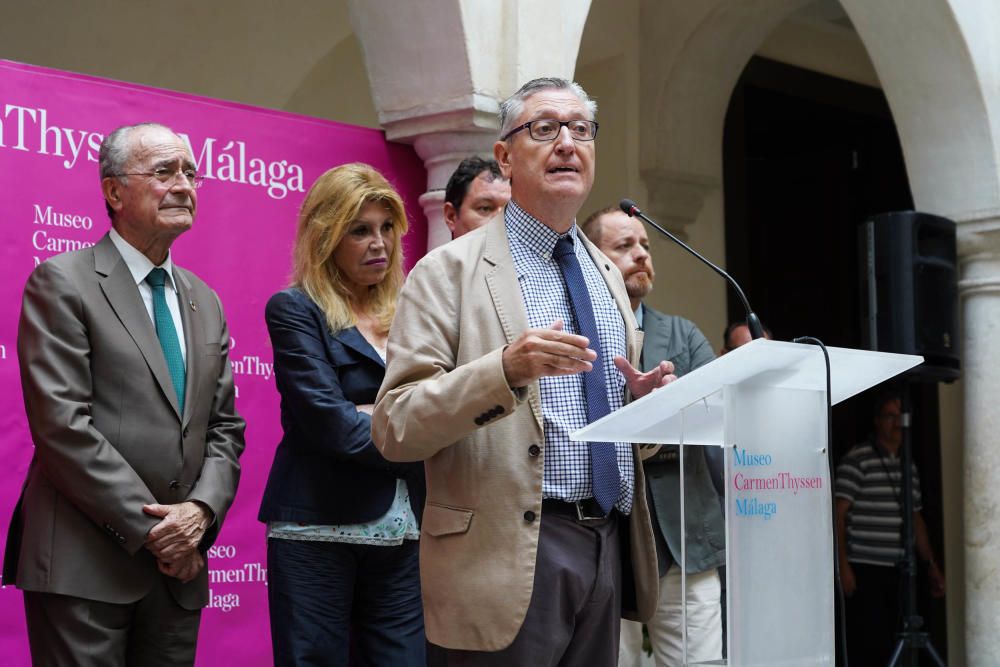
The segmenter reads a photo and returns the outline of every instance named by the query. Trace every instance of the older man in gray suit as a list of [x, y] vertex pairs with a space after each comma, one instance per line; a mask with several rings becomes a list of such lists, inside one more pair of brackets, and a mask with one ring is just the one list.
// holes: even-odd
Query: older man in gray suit
[[95, 246], [51, 258], [34, 269], [25, 288], [18, 337], [18, 354], [27, 418], [36, 451], [9, 531], [3, 578], [23, 589], [30, 646], [35, 665], [166, 665], [193, 664], [200, 613], [208, 598], [205, 554], [235, 498], [245, 422], [234, 411], [234, 385], [228, 360], [229, 336], [218, 296], [193, 274], [173, 264], [169, 249], [174, 240], [193, 225], [199, 180], [189, 148], [177, 135], [162, 125], [146, 124], [115, 129], [103, 142], [100, 153], [101, 183], [113, 228]]
[[[655, 274], [647, 235], [642, 223], [613, 206], [592, 214], [582, 225], [583, 232], [615, 263], [623, 275], [631, 306], [645, 335], [641, 366], [656, 363], [661, 359], [671, 360], [679, 377], [713, 360], [714, 353], [706, 338], [690, 320], [658, 312], [641, 302], [652, 289]], [[687, 661], [706, 661], [722, 658], [722, 630], [720, 584], [717, 568], [725, 563], [724, 521], [716, 490], [709, 472], [706, 447], [688, 450], [685, 460], [685, 493], [688, 627]], [[662, 449], [644, 463], [652, 501], [659, 570], [661, 577], [657, 611], [647, 623], [657, 665], [678, 665], [683, 663], [681, 620], [681, 581], [679, 563], [681, 553], [679, 459], [677, 447], [671, 446]], [[623, 667], [637, 667], [642, 642], [640, 624], [623, 621], [620, 663]]]

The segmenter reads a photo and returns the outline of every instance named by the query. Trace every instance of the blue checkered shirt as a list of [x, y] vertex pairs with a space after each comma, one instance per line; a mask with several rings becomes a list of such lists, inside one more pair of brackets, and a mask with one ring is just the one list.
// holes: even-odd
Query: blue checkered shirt
[[[569, 434], [588, 424], [582, 374], [562, 376], [539, 378], [545, 446], [543, 496], [569, 501], [574, 501], [592, 497], [589, 443], [570, 441]], [[544, 328], [562, 318], [566, 332], [577, 333], [578, 329], [568, 298], [562, 273], [552, 254], [560, 235], [531, 216], [512, 201], [505, 207], [505, 225], [530, 328]], [[625, 323], [605, 281], [582, 242], [574, 225], [568, 233], [573, 238], [576, 255], [580, 263], [591, 299], [604, 357], [594, 362], [604, 367], [610, 408], [613, 412], [624, 404], [625, 380], [612, 361], [615, 355], [626, 356]], [[634, 464], [631, 444], [615, 442], [621, 485], [616, 506], [623, 514], [631, 513], [634, 487]]]

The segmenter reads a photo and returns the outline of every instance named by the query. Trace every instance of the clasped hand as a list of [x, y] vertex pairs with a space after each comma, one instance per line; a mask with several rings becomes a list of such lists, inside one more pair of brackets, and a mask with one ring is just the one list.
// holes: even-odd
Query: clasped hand
[[159, 570], [166, 575], [177, 578], [186, 583], [194, 578], [204, 566], [204, 560], [197, 548], [210, 522], [210, 513], [201, 505], [191, 501], [170, 505], [150, 504], [143, 507], [145, 513], [162, 519], [148, 533], [145, 546], [156, 557]]

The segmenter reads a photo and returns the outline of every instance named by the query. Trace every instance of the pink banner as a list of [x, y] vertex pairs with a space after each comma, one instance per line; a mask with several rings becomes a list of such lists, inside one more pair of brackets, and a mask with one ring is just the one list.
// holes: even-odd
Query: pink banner
[[[189, 142], [200, 172], [209, 178], [199, 194], [199, 212], [193, 228], [172, 246], [176, 263], [195, 272], [220, 293], [233, 339], [231, 358], [237, 385], [237, 407], [248, 423], [241, 487], [221, 535], [209, 554], [211, 602], [203, 614], [198, 653], [198, 665], [270, 665], [271, 657], [266, 598], [265, 530], [255, 519], [274, 450], [281, 434], [271, 351], [262, 315], [267, 298], [287, 284], [297, 211], [307, 188], [323, 171], [345, 162], [362, 161], [377, 167], [394, 185], [405, 200], [412, 229], [404, 241], [408, 267], [426, 251], [426, 226], [417, 201], [427, 180], [423, 165], [410, 147], [388, 143], [379, 131], [8, 62], [0, 60], [0, 173], [3, 177], [0, 217], [0, 393], [6, 402], [0, 420], [0, 540], [5, 534], [33, 448], [26, 427], [16, 356], [16, 336], [22, 288], [32, 268], [50, 256], [96, 243], [110, 226], [100, 192], [97, 155], [102, 137], [117, 126], [151, 120], [169, 125]], [[0, 665], [29, 664], [20, 592], [9, 586], [0, 593]]]

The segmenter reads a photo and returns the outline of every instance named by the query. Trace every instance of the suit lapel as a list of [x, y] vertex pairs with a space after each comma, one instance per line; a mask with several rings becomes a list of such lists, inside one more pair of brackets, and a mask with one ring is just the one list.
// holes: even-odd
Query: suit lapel
[[179, 408], [169, 372], [154, 326], [144, 305], [133, 276], [108, 235], [105, 235], [95, 247], [95, 270], [101, 276], [99, 280], [102, 291], [124, 327], [139, 349], [166, 399], [180, 419]]
[[345, 346], [373, 361], [384, 368], [385, 363], [372, 346], [363, 336], [356, 327], [350, 327], [339, 332], [333, 337]]
[[503, 218], [499, 217], [490, 222], [486, 231], [486, 240], [482, 259], [491, 266], [486, 275], [487, 285], [496, 310], [501, 322], [508, 344], [512, 343], [529, 325], [507, 236]]
[[642, 370], [648, 371], [647, 365], [652, 366], [658, 364], [660, 360], [672, 359], [672, 355], [668, 352], [669, 340], [666, 334], [668, 330], [664, 323], [662, 314], [648, 307], [643, 305], [644, 330], [645, 336], [643, 349]]
[[198, 379], [201, 374], [204, 361], [202, 353], [206, 339], [202, 318], [197, 316], [198, 310], [202, 305], [197, 302], [192, 292], [192, 287], [185, 274], [175, 265], [173, 269], [173, 277], [178, 290], [178, 305], [185, 337], [186, 359], [186, 373], [185, 406], [182, 425], [186, 426], [190, 421], [193, 407], [199, 403], [197, 393], [199, 384]]
[[[492, 267], [487, 271], [485, 280], [508, 344], [513, 343], [520, 334], [529, 328], [529, 324], [506, 232], [503, 213], [486, 224], [486, 238], [482, 260]], [[538, 383], [534, 382], [528, 388], [530, 406], [540, 429], [543, 424]]]

